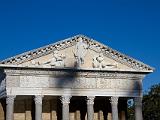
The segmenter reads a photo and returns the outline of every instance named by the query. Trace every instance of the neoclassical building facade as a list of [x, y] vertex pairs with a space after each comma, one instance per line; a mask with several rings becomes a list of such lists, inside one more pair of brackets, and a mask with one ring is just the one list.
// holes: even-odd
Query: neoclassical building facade
[[153, 71], [153, 68], [141, 62], [123, 54], [84, 35], [78, 35], [73, 37], [27, 52], [7, 59], [0, 62], [0, 120], [127, 120], [127, 101], [130, 97], [134, 99], [135, 107], [135, 120], [142, 120], [142, 82], [145, 76]]

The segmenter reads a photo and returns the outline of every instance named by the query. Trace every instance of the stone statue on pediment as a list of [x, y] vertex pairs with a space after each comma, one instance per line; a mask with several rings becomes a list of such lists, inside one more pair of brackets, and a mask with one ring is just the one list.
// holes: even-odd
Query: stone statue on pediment
[[31, 63], [31, 65], [35, 66], [39, 66], [40, 65], [39, 61], [32, 60]]
[[103, 68], [101, 69], [106, 68], [116, 68], [117, 66], [114, 62], [113, 64], [109, 63], [106, 63], [104, 60], [104, 58], [103, 53], [98, 54], [100, 55], [94, 57], [92, 63], [93, 68], [101, 68], [99, 69]]
[[78, 39], [78, 42], [75, 47], [74, 55], [76, 59], [76, 63], [79, 68], [82, 64], [84, 64], [84, 58], [86, 55], [87, 51], [89, 47], [86, 43], [85, 44], [80, 36]]
[[64, 67], [65, 66], [65, 62], [64, 61], [66, 57], [64, 56], [66, 55], [60, 54], [58, 50], [57, 50], [53, 52], [53, 57], [49, 60], [47, 62], [40, 64], [44, 67]]
[[59, 51], [54, 51], [53, 53], [53, 57], [50, 62], [51, 67], [52, 66], [59, 67], [59, 66], [64, 67], [65, 65], [64, 61], [65, 57], [65, 55], [59, 53]]

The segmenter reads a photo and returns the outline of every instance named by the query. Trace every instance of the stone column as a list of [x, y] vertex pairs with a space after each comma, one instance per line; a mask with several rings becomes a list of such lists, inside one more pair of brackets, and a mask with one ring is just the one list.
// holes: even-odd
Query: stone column
[[16, 96], [14, 96], [10, 95], [12, 96], [7, 96], [6, 101], [6, 120], [13, 120], [14, 119], [13, 114], [14, 116], [14, 100]]
[[41, 95], [36, 95], [34, 99], [35, 103], [35, 120], [42, 120], [42, 102], [43, 96]]
[[93, 120], [94, 118], [94, 108], [93, 108], [95, 96], [87, 96], [87, 120]]
[[134, 98], [135, 108], [135, 120], [143, 120], [142, 111], [142, 97], [136, 97]]
[[61, 99], [62, 107], [62, 120], [69, 120], [69, 105], [71, 97], [72, 96], [61, 96], [60, 101]]
[[112, 120], [118, 120], [118, 97], [111, 97], [110, 101], [112, 110]]

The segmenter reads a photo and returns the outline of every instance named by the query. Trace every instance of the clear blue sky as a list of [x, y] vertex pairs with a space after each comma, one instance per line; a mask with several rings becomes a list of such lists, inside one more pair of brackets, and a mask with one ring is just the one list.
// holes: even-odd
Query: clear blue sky
[[160, 15], [160, 2], [155, 0], [0, 0], [0, 60], [4, 59], [29, 50], [66, 38], [73, 36], [77, 34], [82, 34], [86, 35], [103, 43], [119, 51], [135, 58], [156, 68], [155, 72], [147, 76], [144, 81], [144, 90], [148, 90], [149, 87], [154, 84], [160, 82]]

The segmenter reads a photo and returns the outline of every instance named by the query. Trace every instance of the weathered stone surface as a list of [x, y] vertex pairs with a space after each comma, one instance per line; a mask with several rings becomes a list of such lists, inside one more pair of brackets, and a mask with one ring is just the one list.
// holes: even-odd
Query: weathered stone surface
[[6, 79], [6, 86], [9, 87], [19, 87], [20, 84], [19, 79], [20, 81], [20, 76], [7, 76]]

